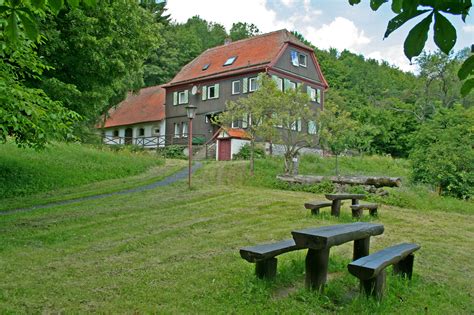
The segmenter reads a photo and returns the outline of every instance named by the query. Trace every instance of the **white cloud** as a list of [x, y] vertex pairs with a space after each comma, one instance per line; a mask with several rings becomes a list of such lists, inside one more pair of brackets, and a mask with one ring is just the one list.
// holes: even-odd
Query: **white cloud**
[[292, 30], [295, 25], [290, 21], [278, 21], [276, 11], [267, 8], [265, 0], [240, 0], [236, 3], [231, 3], [227, 1], [203, 0], [198, 1], [180, 0], [169, 0], [167, 3], [167, 12], [171, 14], [171, 18], [181, 23], [186, 22], [188, 18], [197, 15], [204, 19], [221, 24], [228, 30], [232, 27], [232, 23], [241, 22], [254, 23], [259, 29], [263, 33], [285, 28]]
[[289, 7], [290, 7], [294, 4], [295, 0], [281, 0], [281, 3], [286, 6]]
[[383, 60], [387, 62], [391, 65], [393, 65], [404, 71], [416, 72], [417, 70], [415, 65], [410, 63], [408, 59], [405, 56], [403, 52], [403, 47], [399, 46], [384, 47], [383, 53], [380, 51], [373, 51], [367, 54], [365, 54], [366, 58], [369, 58], [381, 61]]
[[327, 49], [332, 47], [341, 50], [348, 49], [356, 52], [360, 51], [360, 48], [370, 43], [371, 40], [365, 34], [363, 30], [359, 30], [352, 21], [342, 17], [336, 17], [331, 23], [322, 25], [323, 26], [318, 29], [312, 26], [307, 26], [302, 34], [310, 41], [319, 48]]
[[474, 25], [465, 25], [464, 27], [463, 25], [463, 30], [467, 33], [474, 33]]

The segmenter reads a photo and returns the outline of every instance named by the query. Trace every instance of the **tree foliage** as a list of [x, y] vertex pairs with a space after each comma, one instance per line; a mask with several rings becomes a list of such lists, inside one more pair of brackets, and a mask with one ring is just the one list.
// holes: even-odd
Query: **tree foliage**
[[[461, 17], [463, 23], [469, 14], [472, 4], [471, 0], [452, 0], [448, 1], [426, 0], [417, 1], [409, 0], [391, 0], [391, 9], [397, 15], [389, 21], [387, 27], [384, 38], [388, 37], [391, 33], [409, 21], [418, 18], [423, 18], [409, 32], [404, 43], [404, 52], [407, 58], [412, 60], [412, 58], [420, 55], [425, 45], [432, 22], [434, 21], [433, 25], [434, 41], [438, 48], [446, 54], [449, 54], [455, 45], [457, 38], [456, 30], [449, 20], [444, 16], [448, 14]], [[463, 96], [467, 96], [474, 87], [474, 56], [472, 56], [463, 63], [458, 73], [459, 80], [465, 80], [460, 91]], [[370, 5], [373, 11], [377, 11], [382, 4], [390, 2], [389, 0], [371, 0]], [[362, 0], [348, 0], [351, 5], [358, 4]]]
[[247, 38], [258, 35], [260, 32], [257, 26], [251, 23], [241, 22], [236, 22], [238, 23], [233, 23], [231, 28], [229, 32], [229, 35], [232, 41], [235, 41]]
[[461, 198], [472, 198], [474, 191], [474, 128], [472, 123], [474, 120], [474, 108], [466, 109], [459, 105], [451, 109], [443, 108], [433, 117], [433, 119], [422, 125], [419, 131], [415, 136], [413, 149], [410, 155], [413, 165], [413, 179], [416, 181], [430, 184], [437, 187], [439, 193], [445, 195], [449, 195]]

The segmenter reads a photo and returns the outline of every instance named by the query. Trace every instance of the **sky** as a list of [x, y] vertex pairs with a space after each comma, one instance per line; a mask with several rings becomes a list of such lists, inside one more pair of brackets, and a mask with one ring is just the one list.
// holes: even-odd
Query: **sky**
[[[405, 71], [416, 72], [416, 66], [410, 64], [403, 52], [403, 43], [409, 31], [421, 18], [408, 22], [383, 41], [383, 37], [388, 21], [396, 15], [390, 9], [390, 4], [383, 4], [375, 13], [369, 7], [370, 0], [364, 0], [358, 5], [350, 6], [347, 0], [198, 0], [167, 0], [167, 10], [173, 20], [181, 23], [186, 22], [188, 18], [197, 15], [210, 22], [217, 22], [229, 30], [234, 22], [245, 22], [255, 24], [262, 33], [269, 32], [285, 28], [289, 30], [298, 32], [320, 49], [336, 48], [340, 51], [346, 49], [373, 59], [384, 60]], [[459, 50], [474, 43], [474, 19], [469, 16], [464, 24], [459, 16], [446, 15], [457, 29], [457, 41], [454, 49]], [[433, 39], [433, 34], [431, 29], [425, 49], [432, 51], [436, 49]]]

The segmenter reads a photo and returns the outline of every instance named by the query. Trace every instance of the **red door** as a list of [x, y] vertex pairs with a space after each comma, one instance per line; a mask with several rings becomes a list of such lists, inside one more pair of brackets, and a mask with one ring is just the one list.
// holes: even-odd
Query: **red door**
[[231, 158], [231, 140], [229, 139], [220, 139], [219, 141], [218, 156], [218, 160], [230, 160]]

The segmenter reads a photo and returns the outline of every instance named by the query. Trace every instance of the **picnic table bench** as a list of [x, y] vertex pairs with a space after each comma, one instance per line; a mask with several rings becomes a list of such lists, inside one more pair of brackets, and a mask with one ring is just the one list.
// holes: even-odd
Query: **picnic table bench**
[[390, 247], [386, 248], [373, 254], [363, 257], [352, 262], [347, 266], [350, 273], [360, 279], [361, 288], [369, 297], [370, 295], [380, 300], [382, 298], [386, 275], [385, 268], [390, 265], [394, 265], [394, 273], [404, 276], [411, 280], [414, 258], [413, 252], [420, 248], [418, 244], [404, 243]]
[[342, 200], [352, 200], [352, 205], [357, 205], [359, 200], [367, 198], [365, 194], [352, 194], [338, 193], [336, 194], [326, 194], [325, 196], [327, 199], [332, 201], [331, 210], [331, 215], [338, 217], [339, 217], [340, 213], [341, 204]]
[[369, 254], [370, 237], [382, 234], [384, 230], [384, 226], [380, 224], [361, 222], [346, 224], [298, 230], [292, 232], [293, 238], [297, 247], [302, 248], [308, 248], [305, 264], [306, 264], [306, 273], [305, 277], [306, 288], [315, 289], [322, 291], [327, 280], [327, 276], [330, 248], [347, 242], [354, 241], [353, 250], [353, 260], [356, 260]]

